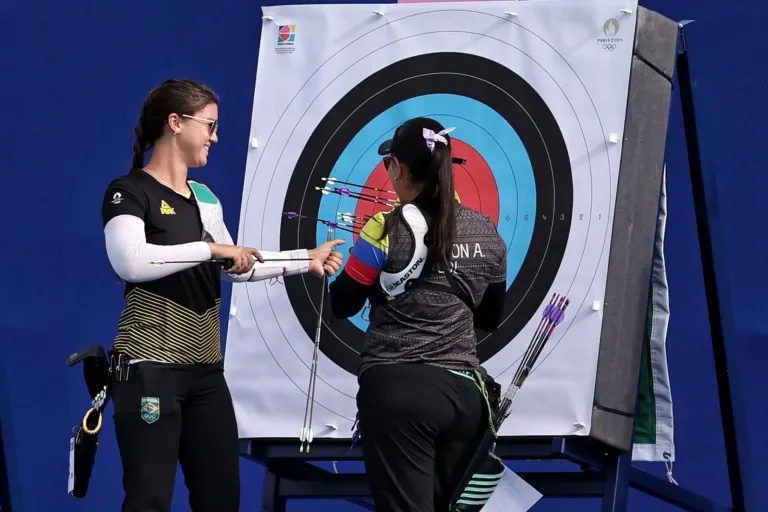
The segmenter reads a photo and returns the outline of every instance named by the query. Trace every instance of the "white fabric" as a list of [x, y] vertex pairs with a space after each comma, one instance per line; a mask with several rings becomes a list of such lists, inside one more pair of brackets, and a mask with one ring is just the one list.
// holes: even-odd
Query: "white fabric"
[[633, 445], [632, 461], [675, 462], [674, 423], [673, 406], [666, 347], [670, 315], [669, 285], [666, 271], [665, 248], [665, 238], [667, 219], [666, 163], [662, 170], [662, 183], [657, 218], [657, 226], [652, 267], [651, 291], [652, 297], [652, 326], [649, 335], [651, 367], [655, 408], [653, 412], [656, 429], [655, 443], [641, 444], [636, 441]]
[[447, 139], [443, 136], [455, 130], [455, 127], [451, 127], [440, 131], [441, 132], [435, 133], [434, 131], [427, 128], [423, 128], [422, 134], [426, 142], [430, 152], [434, 152], [435, 142], [439, 141], [447, 145]]
[[264, 261], [263, 263], [256, 261], [251, 272], [243, 274], [232, 274], [222, 271], [222, 279], [234, 283], [259, 281], [280, 276], [287, 276], [305, 273], [308, 271], [310, 262], [306, 260], [309, 256], [306, 249], [293, 250], [280, 252], [268, 251], [259, 251], [264, 260], [277, 259], [285, 260], [290, 259], [306, 259], [304, 261]]
[[482, 508], [482, 512], [526, 512], [538, 502], [543, 496], [542, 494], [510, 469], [505, 466], [505, 471], [501, 481], [498, 485], [488, 501]]
[[406, 289], [406, 285], [412, 280], [419, 278], [424, 269], [428, 253], [428, 248], [424, 240], [425, 236], [428, 231], [428, 225], [421, 211], [414, 204], [406, 204], [402, 209], [403, 218], [408, 225], [414, 237], [414, 249], [412, 257], [408, 264], [399, 272], [395, 273], [381, 272], [379, 279], [380, 286], [388, 296], [394, 297], [403, 293]]
[[[265, 261], [263, 263], [256, 261], [252, 270], [253, 271], [242, 274], [231, 274], [223, 270], [221, 276], [223, 280], [234, 283], [259, 281], [285, 275], [294, 275], [308, 272], [309, 267], [308, 252], [306, 249], [299, 249], [280, 252], [259, 250], [259, 252], [265, 260], [274, 259], [305, 259], [305, 261]], [[222, 243], [228, 245], [235, 245], [226, 227], [224, 227], [222, 233], [224, 239]]]
[[[195, 266], [201, 262], [211, 258], [210, 246], [204, 241], [175, 245], [158, 245], [146, 243], [145, 228], [143, 220], [133, 215], [120, 215], [111, 219], [106, 225], [104, 229], [106, 248], [109, 260], [116, 274], [125, 281], [135, 283], [152, 281]], [[171, 263], [160, 265], [150, 265], [149, 261], [191, 261], [195, 263]]]

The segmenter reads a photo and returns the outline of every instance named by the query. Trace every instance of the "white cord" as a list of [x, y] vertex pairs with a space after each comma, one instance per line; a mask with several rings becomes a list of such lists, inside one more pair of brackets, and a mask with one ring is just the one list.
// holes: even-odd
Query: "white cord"
[[673, 473], [673, 463], [671, 459], [671, 454], [666, 451], [662, 454], [665, 460], [666, 471], [666, 475], [669, 481], [675, 485], [679, 485], [673, 476], [672, 471]]

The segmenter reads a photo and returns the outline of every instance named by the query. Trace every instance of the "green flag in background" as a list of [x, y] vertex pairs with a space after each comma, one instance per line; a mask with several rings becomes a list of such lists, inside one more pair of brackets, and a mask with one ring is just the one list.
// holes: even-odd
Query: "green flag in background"
[[664, 461], [673, 462], [675, 456], [674, 445], [673, 410], [666, 352], [666, 340], [670, 313], [669, 306], [669, 294], [664, 253], [664, 242], [667, 210], [666, 206], [666, 164], [662, 174], [662, 185], [659, 206], [656, 235], [643, 355], [641, 368], [633, 453], [633, 460], [642, 461]]

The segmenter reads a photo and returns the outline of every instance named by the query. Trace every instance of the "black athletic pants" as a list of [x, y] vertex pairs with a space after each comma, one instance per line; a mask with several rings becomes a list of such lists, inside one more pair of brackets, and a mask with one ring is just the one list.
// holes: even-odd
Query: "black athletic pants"
[[361, 440], [366, 468], [377, 512], [424, 512], [447, 511], [450, 499], [468, 466], [485, 429], [483, 413], [484, 400], [471, 377], [459, 376], [444, 369], [424, 364], [390, 364], [371, 367], [361, 375], [357, 403], [359, 412]]
[[126, 493], [121, 512], [170, 512], [178, 459], [181, 465], [192, 512], [235, 512], [239, 511], [240, 493], [238, 434], [232, 399], [224, 377], [223, 364], [173, 364], [140, 362], [129, 366], [128, 380], [113, 381], [112, 395], [116, 436], [123, 468], [123, 486]]

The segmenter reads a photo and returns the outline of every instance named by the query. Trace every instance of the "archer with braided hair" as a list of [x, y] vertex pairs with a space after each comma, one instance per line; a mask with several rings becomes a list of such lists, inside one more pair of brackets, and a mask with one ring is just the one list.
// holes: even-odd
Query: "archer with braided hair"
[[[114, 271], [125, 283], [125, 306], [119, 318], [116, 338], [110, 352], [113, 367], [110, 390], [114, 408], [114, 423], [123, 471], [123, 512], [170, 512], [177, 461], [181, 464], [193, 512], [238, 512], [240, 496], [238, 435], [233, 403], [224, 375], [220, 333], [221, 279], [235, 283], [308, 273], [321, 277], [338, 271], [343, 257], [333, 248], [345, 242], [337, 239], [313, 249], [273, 252], [235, 245], [224, 223], [221, 203], [206, 182], [188, 177], [188, 169], [206, 166], [212, 145], [218, 141], [218, 97], [208, 86], [192, 80], [168, 80], [150, 92], [143, 105], [137, 127], [131, 171], [110, 182], [101, 205], [107, 254]], [[233, 261], [224, 267], [210, 259]], [[151, 261], [186, 262], [151, 265]]]

